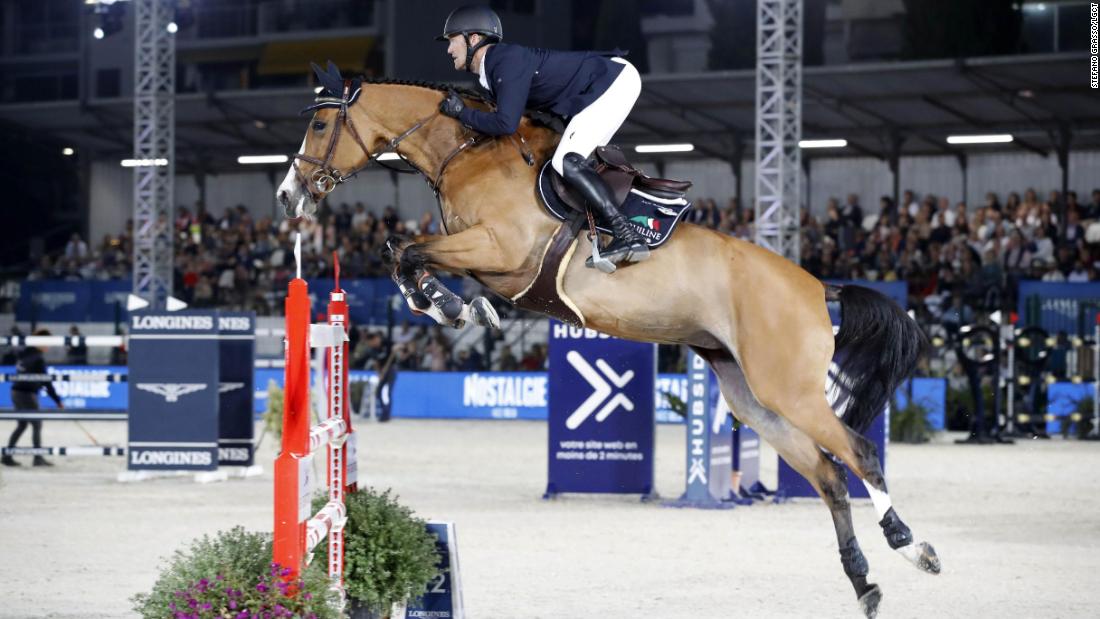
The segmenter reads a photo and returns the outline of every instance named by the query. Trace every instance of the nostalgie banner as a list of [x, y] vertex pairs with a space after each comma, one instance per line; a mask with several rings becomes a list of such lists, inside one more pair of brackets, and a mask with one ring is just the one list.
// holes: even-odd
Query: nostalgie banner
[[656, 346], [613, 338], [598, 332], [551, 321], [550, 329], [548, 387], [548, 497], [562, 492], [640, 494], [647, 497], [653, 493], [655, 420], [654, 413], [656, 366]]

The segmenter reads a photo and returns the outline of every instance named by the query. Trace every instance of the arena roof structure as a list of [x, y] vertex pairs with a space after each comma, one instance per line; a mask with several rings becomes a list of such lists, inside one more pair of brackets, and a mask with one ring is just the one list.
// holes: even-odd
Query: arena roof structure
[[[1100, 149], [1100, 105], [1088, 82], [1088, 56], [1084, 53], [1058, 54], [806, 67], [803, 76], [803, 138], [846, 138], [848, 147], [821, 151], [826, 156], [870, 156], [886, 160], [899, 155], [963, 155], [975, 146], [959, 147], [946, 143], [948, 134], [1007, 133], [1015, 137], [1011, 143], [977, 147], [983, 149], [1022, 149], [1048, 156], [1074, 149]], [[694, 144], [694, 151], [664, 157], [713, 157], [730, 160], [751, 156], [754, 126], [755, 70], [645, 75], [642, 98], [616, 140], [624, 144], [684, 142]], [[303, 88], [178, 94], [176, 105], [177, 172], [185, 173], [201, 168], [212, 172], [238, 170], [237, 155], [287, 153], [299, 145], [306, 121], [297, 114], [310, 100], [311, 93]], [[0, 123], [104, 157], [128, 157], [132, 148], [132, 102], [121, 98], [0, 105]]]

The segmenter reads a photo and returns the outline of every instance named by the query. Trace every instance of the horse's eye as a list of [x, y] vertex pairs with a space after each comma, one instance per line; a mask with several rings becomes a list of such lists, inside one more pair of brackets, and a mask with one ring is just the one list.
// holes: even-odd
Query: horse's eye
[[324, 131], [326, 127], [326, 123], [323, 121], [315, 121], [313, 124], [313, 129], [319, 132]]

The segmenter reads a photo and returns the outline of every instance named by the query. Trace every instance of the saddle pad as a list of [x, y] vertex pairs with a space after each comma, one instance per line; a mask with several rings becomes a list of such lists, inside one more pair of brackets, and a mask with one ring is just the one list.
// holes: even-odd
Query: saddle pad
[[[666, 241], [691, 204], [686, 198], [668, 199], [658, 197], [635, 188], [631, 188], [626, 200], [619, 208], [635, 229], [647, 239], [648, 247], [657, 248]], [[539, 194], [544, 205], [551, 215], [562, 221], [570, 220], [578, 215], [576, 211], [562, 201], [552, 187], [551, 182], [552, 175], [556, 174], [548, 160], [541, 170], [537, 182]], [[597, 221], [597, 229], [604, 234], [613, 235], [611, 229]]]

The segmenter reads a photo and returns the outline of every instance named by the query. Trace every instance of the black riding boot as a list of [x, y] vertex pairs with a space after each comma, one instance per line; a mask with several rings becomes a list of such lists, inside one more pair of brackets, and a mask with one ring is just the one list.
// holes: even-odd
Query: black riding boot
[[[622, 262], [638, 262], [649, 257], [649, 249], [644, 237], [631, 227], [625, 217], [618, 209], [614, 195], [611, 190], [594, 169], [587, 165], [584, 157], [577, 153], [569, 153], [565, 155], [563, 165], [564, 179], [585, 198], [588, 203], [613, 230], [614, 240], [601, 252], [602, 256], [614, 264]], [[590, 268], [594, 266], [590, 257], [586, 264]]]

